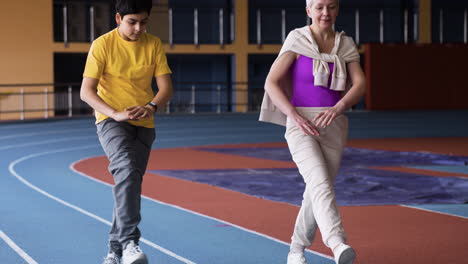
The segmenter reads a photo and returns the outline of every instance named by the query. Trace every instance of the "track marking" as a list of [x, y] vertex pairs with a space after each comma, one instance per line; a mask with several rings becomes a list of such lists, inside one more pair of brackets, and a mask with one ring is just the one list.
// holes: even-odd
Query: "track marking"
[[[112, 223], [79, 207], [65, 201], [47, 192], [32, 184], [22, 177], [15, 171], [14, 167], [19, 163], [32, 158], [50, 154], [70, 151], [82, 149], [98, 147], [100, 145], [94, 144], [93, 145], [89, 145], [77, 147], [61, 149], [57, 150], [37, 153], [25, 156], [10, 163], [9, 168], [10, 173], [12, 174], [19, 180], [32, 189], [51, 199], [56, 201], [81, 213], [109, 226], [113, 225]], [[144, 243], [160, 251], [185, 263], [190, 264], [196, 264], [196, 263], [176, 254], [171, 251], [164, 248], [144, 238], [139, 239]]]
[[60, 134], [64, 133], [75, 132], [91, 130], [90, 128], [83, 128], [81, 129], [71, 129], [53, 130], [45, 131], [28, 133], [18, 134], [4, 136], [0, 136], [0, 140], [5, 139], [15, 138], [22, 137], [28, 137], [42, 135]]
[[[143, 198], [161, 204], [168, 206], [206, 218], [221, 222], [225, 224], [228, 224], [239, 229], [265, 238], [285, 245], [289, 246], [290, 244], [267, 235], [237, 225], [226, 221], [183, 208], [176, 205], [170, 204], [142, 195]], [[18, 175], [18, 179], [31, 188], [46, 196], [95, 219], [105, 224], [111, 226], [110, 222], [91, 213], [58, 198], [46, 192], [31, 184]], [[39, 153], [30, 155], [19, 160], [15, 164], [30, 158], [53, 153], [63, 152], [87, 148], [96, 147], [99, 145], [87, 145], [89, 146], [78, 147]], [[169, 255], [172, 256], [171, 253], [175, 255], [173, 257], [177, 258], [175, 253], [165, 249], [142, 237], [141, 241], [148, 245]], [[467, 217], [445, 213], [427, 209], [404, 205], [399, 206], [425, 211], [450, 216], [463, 218], [464, 219], [468, 219]], [[71, 170], [94, 181], [110, 186], [112, 185], [102, 181], [93, 178], [74, 169], [73, 165], [81, 161], [81, 160], [75, 162], [70, 166]], [[333, 258], [329, 256], [312, 250], [306, 249], [308, 252], [333, 260]], [[178, 141], [181, 139], [166, 140], [161, 140], [158, 142]], [[19, 147], [26, 146], [29, 144], [20, 144], [22, 145], [16, 145]], [[207, 137], [192, 137], [198, 140], [198, 138], [203, 139]], [[5, 148], [11, 148], [15, 146], [5, 146]], [[237, 135], [227, 136], [230, 137], [238, 137]], [[40, 144], [38, 143], [30, 143], [33, 145]], [[189, 264], [194, 262], [185, 262]], [[222, 136], [214, 136], [218, 138]], [[9, 168], [12, 168], [11, 163]], [[82, 138], [88, 138], [87, 136]], [[9, 171], [15, 175], [12, 171]]]
[[[213, 217], [194, 211], [172, 204], [167, 203], [144, 195], [140, 195], [144, 198], [150, 201], [164, 205], [193, 214], [199, 216], [226, 224], [239, 229], [246, 232], [251, 233], [275, 242], [288, 246], [290, 246], [290, 244], [281, 240], [259, 232], [243, 227], [227, 221]], [[113, 188], [113, 185], [98, 179], [92, 177], [79, 171], [74, 168], [75, 164], [85, 160], [93, 158], [94, 157], [90, 157], [79, 160], [75, 162], [70, 165], [70, 169], [76, 173], [91, 180], [108, 186]], [[334, 261], [334, 258], [319, 252], [308, 249], [305, 250], [311, 253]]]
[[[30, 183], [19, 175], [14, 170], [14, 166], [20, 162], [32, 158], [53, 153], [63, 152], [94, 147], [99, 145], [88, 145], [86, 146], [63, 149], [38, 153], [26, 156], [17, 160], [10, 164], [9, 168], [11, 173], [22, 182], [26, 185], [49, 198], [103, 223], [110, 226], [110, 222], [102, 218], [52, 195]], [[171, 207], [209, 219], [228, 224], [239, 229], [265, 238], [276, 242], [282, 244], [289, 246], [290, 244], [269, 236], [237, 225], [226, 221], [209, 216], [174, 205], [162, 202], [146, 196], [142, 195], [142, 197], [151, 201]], [[169, 251], [142, 237], [141, 241], [169, 255], [174, 254], [176, 259], [176, 254]], [[6, 149], [17, 147], [22, 147], [47, 143], [52, 141], [53, 140], [48, 141], [25, 144], [12, 145], [3, 147]], [[210, 138], [239, 138], [243, 135], [234, 134], [236, 135], [213, 136]], [[312, 250], [306, 249], [309, 252], [328, 259], [333, 259], [332, 257]], [[88, 178], [110, 186], [110, 185], [80, 173], [72, 168], [73, 171]], [[180, 141], [180, 139], [167, 139], [163, 140], [158, 140], [159, 143], [163, 142]], [[18, 136], [28, 136], [44, 134], [45, 133], [26, 133]], [[204, 136], [195, 136], [190, 139], [206, 139], [206, 135]], [[66, 130], [66, 132], [88, 130], [89, 129], [74, 129], [72, 130]], [[194, 263], [187, 259], [185, 263]], [[9, 138], [14, 136], [6, 136], [5, 138]], [[52, 142], [63, 141], [61, 140], [56, 140]], [[63, 129], [61, 133], [65, 132]], [[53, 134], [58, 134], [57, 132]]]
[[29, 264], [39, 264], [23, 250], [12, 240], [2, 231], [0, 229], [0, 237], [20, 256]]
[[415, 209], [423, 211], [430, 212], [443, 215], [449, 216], [456, 217], [464, 219], [468, 219], [468, 217], [463, 216], [459, 215], [453, 214], [437, 211], [424, 208], [420, 208], [415, 206], [405, 205], [399, 205], [399, 206], [408, 208]]
[[0, 150], [5, 150], [15, 148], [24, 147], [28, 147], [36, 145], [40, 145], [49, 143], [53, 143], [65, 141], [77, 140], [93, 138], [96, 138], [96, 136], [82, 136], [78, 137], [73, 137], [60, 139], [46, 140], [41, 141], [37, 142], [32, 142], [20, 144], [8, 145], [0, 147]]

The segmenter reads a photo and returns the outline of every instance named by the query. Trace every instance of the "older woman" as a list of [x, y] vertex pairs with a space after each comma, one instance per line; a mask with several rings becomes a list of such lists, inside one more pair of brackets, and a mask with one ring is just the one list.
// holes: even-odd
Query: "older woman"
[[332, 249], [337, 264], [353, 264], [355, 252], [346, 242], [346, 238], [340, 215], [336, 203], [333, 185], [340, 163], [347, 137], [348, 121], [343, 112], [358, 102], [365, 92], [365, 78], [359, 63], [359, 54], [352, 38], [345, 36], [344, 32], [335, 32], [333, 28], [338, 12], [339, 0], [306, 0], [307, 15], [312, 19], [312, 25], [296, 29], [290, 32], [277, 58], [271, 67], [265, 83], [265, 93], [259, 120], [287, 126], [285, 136], [292, 156], [306, 184], [301, 207], [295, 225], [287, 264], [305, 264], [304, 249], [311, 245], [317, 226], [320, 230], [325, 244]]

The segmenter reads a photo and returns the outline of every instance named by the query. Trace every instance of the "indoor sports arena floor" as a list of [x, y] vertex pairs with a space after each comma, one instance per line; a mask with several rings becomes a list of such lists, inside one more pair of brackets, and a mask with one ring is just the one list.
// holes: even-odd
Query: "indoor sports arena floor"
[[[284, 127], [257, 122], [257, 114], [157, 115], [157, 137], [143, 183], [142, 220], [140, 227], [143, 236], [140, 244], [152, 263], [245, 264], [285, 264], [292, 228], [298, 211], [304, 184], [291, 159], [284, 138]], [[426, 112], [350, 112], [350, 137], [336, 184], [337, 199], [350, 243], [357, 250], [357, 264], [464, 264], [468, 258], [468, 111]], [[106, 242], [112, 214], [111, 177], [107, 171], [107, 161], [97, 139], [92, 117], [76, 119], [7, 123], [0, 124], [0, 264], [30, 263], [61, 264], [100, 263], [107, 250]], [[306, 252], [308, 263], [315, 264], [333, 263], [331, 253], [317, 236], [314, 245]]]

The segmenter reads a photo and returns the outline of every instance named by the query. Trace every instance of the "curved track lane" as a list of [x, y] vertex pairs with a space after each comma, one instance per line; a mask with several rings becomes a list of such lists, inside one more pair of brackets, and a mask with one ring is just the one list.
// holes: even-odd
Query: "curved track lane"
[[[111, 188], [108, 183], [89, 179], [69, 167], [77, 161], [104, 155], [95, 135], [95, 127], [91, 118], [87, 119], [67, 120], [19, 124], [2, 124], [0, 131], [0, 231], [2, 235], [0, 242], [0, 259], [2, 263], [96, 263], [101, 259], [106, 249], [106, 240], [112, 208]], [[143, 218], [141, 225], [145, 241], [142, 246], [154, 263], [284, 263], [288, 248], [286, 243], [287, 237], [268, 236], [253, 232], [233, 222], [215, 219], [216, 213], [207, 211], [207, 215], [190, 211], [190, 203], [184, 204], [182, 208], [158, 201], [150, 196], [142, 200]], [[283, 142], [283, 131], [281, 127], [257, 123], [256, 115], [196, 116], [158, 117], [156, 149], [224, 144]], [[360, 208], [360, 215], [351, 207], [343, 207], [343, 215], [348, 221], [350, 235], [357, 243], [364, 260], [376, 261], [382, 256], [372, 249], [376, 247], [388, 251], [397, 249], [402, 244], [388, 244], [385, 239], [377, 239], [373, 245], [360, 241], [362, 237], [376, 235], [397, 235], [412, 231], [411, 226], [419, 223], [407, 222], [405, 226], [409, 228], [395, 232], [390, 229], [383, 229], [372, 220], [382, 221], [392, 218], [393, 214], [410, 215], [422, 220], [430, 218], [444, 226], [449, 216], [440, 215], [432, 219], [433, 214], [403, 207], [390, 208], [378, 207]], [[427, 114], [410, 114], [404, 117], [405, 125], [393, 131], [394, 123], [402, 120], [388, 114], [363, 113], [355, 115], [351, 137], [460, 136], [468, 134], [468, 128], [453, 127], [455, 123], [466, 117], [466, 113], [455, 115], [439, 114], [446, 119], [437, 119], [438, 113], [431, 115], [431, 125], [447, 128], [446, 132], [431, 130], [417, 122], [413, 122], [414, 118], [422, 118]], [[459, 256], [445, 256], [467, 242], [462, 239], [437, 256], [455, 264]], [[417, 242], [428, 238], [422, 232], [404, 239], [413, 247], [418, 248]], [[309, 261], [315, 263], [332, 263], [330, 258], [308, 252]], [[390, 256], [387, 263], [405, 263], [416, 256], [411, 256], [402, 260], [400, 254]], [[467, 225], [466, 219], [453, 217], [452, 225], [463, 229]], [[158, 177], [180, 187], [180, 183], [168, 178]], [[427, 249], [437, 246], [425, 241], [422, 245]], [[364, 231], [355, 228], [364, 224], [371, 227]], [[426, 210], [442, 211], [446, 209], [433, 206]], [[149, 175], [148, 181], [159, 178]]]
[[[111, 217], [112, 202], [110, 186], [89, 179], [70, 169], [70, 165], [78, 160], [103, 154], [96, 138], [94, 125], [87, 119], [35, 124], [35, 132], [22, 133], [24, 127], [16, 125], [3, 126], [0, 139], [3, 150], [0, 163], [2, 202], [1, 230], [8, 231], [9, 236], [31, 259], [21, 258], [28, 263], [93, 263], [100, 259], [106, 250], [105, 245]], [[141, 245], [152, 261], [159, 263], [217, 263], [221, 258], [223, 263], [282, 263], [288, 248], [286, 244], [224, 222], [150, 199], [144, 199], [142, 203], [143, 215], [141, 226], [145, 236]], [[253, 129], [230, 126], [227, 122], [220, 125], [220, 131], [214, 130], [208, 135], [203, 125], [198, 128], [194, 125], [190, 135], [178, 129], [166, 130], [157, 136], [167, 133], [174, 136], [166, 140], [158, 140], [156, 144], [169, 146], [194, 144], [203, 145], [208, 142], [244, 142], [247, 134], [251, 133]], [[16, 252], [10, 246], [0, 252], [1, 259], [17, 259]], [[264, 139], [270, 141], [278, 140], [276, 132], [265, 129]], [[330, 259], [308, 253], [310, 258], [319, 263], [331, 263]]]

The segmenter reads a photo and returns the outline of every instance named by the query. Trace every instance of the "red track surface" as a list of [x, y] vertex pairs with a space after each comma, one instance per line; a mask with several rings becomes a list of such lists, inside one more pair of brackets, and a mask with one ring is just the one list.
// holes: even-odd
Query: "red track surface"
[[[466, 233], [468, 229], [468, 219], [434, 213], [398, 206], [352, 206], [340, 208], [350, 243], [355, 247], [358, 253], [358, 263], [371, 264], [392, 264], [463, 263], [468, 257], [468, 237]], [[299, 208], [289, 204], [270, 201], [212, 186], [149, 173], [144, 178], [143, 195], [210, 216], [289, 242], [295, 219]], [[185, 169], [276, 168], [294, 167], [293, 162], [275, 161], [202, 151], [188, 148], [153, 150], [148, 170]], [[449, 149], [450, 139], [430, 139], [429, 142], [418, 139], [357, 140], [349, 142], [348, 146], [401, 151], [416, 151], [421, 150], [447, 154], [467, 155], [468, 138], [462, 138]], [[86, 174], [109, 183], [113, 183], [111, 175], [107, 171], [108, 163], [106, 157], [96, 157], [77, 163], [74, 168]], [[331, 253], [322, 243], [318, 235], [312, 249], [327, 254]], [[246, 144], [242, 145], [227, 145], [223, 147], [234, 147], [259, 146], [263, 147], [286, 146], [283, 144]]]
[[398, 138], [376, 139], [354, 139], [349, 141], [347, 145], [350, 147], [388, 150], [389, 151], [423, 151], [441, 154], [464, 156], [468, 156], [468, 137], [453, 137], [449, 138]]

